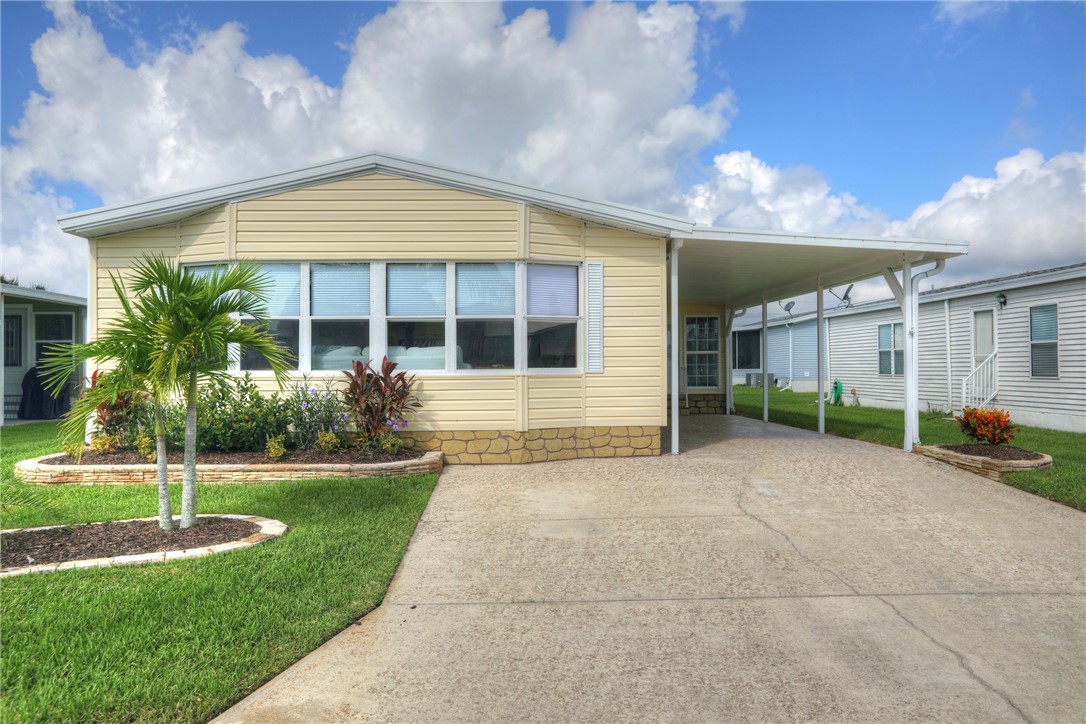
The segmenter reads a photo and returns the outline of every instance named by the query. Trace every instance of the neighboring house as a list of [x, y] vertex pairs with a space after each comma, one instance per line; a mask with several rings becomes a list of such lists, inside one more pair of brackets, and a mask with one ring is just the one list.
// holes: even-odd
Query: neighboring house
[[[996, 406], [1009, 410], [1017, 423], [1086, 433], [1086, 265], [1081, 263], [923, 292], [920, 301], [920, 409], [960, 412], [963, 406]], [[903, 403], [903, 330], [900, 313], [893, 301], [880, 301], [826, 312], [827, 380], [841, 379], [848, 405], [853, 388], [862, 405], [900, 408]], [[776, 319], [769, 322], [769, 371], [779, 384], [798, 391], [813, 390], [816, 383], [815, 321], [807, 315], [790, 319]], [[736, 369], [735, 383], [745, 383], [744, 373], [762, 371], [759, 359], [760, 329], [750, 328], [736, 331], [756, 353], [750, 368]]]
[[[89, 239], [91, 331], [107, 322], [119, 306], [107, 274], [129, 268], [143, 253], [162, 254], [198, 270], [240, 258], [255, 259], [276, 282], [268, 305], [272, 331], [297, 357], [297, 374], [334, 379], [352, 360], [389, 357], [417, 376], [417, 391], [424, 404], [411, 426], [411, 443], [443, 450], [450, 462], [521, 462], [579, 457], [660, 454], [662, 430], [669, 420], [669, 346], [690, 346], [704, 384], [717, 384], [712, 351], [726, 336], [726, 312], [770, 295], [772, 299], [928, 262], [936, 262], [966, 252], [965, 243], [794, 235], [709, 228], [675, 216], [559, 194], [416, 161], [375, 153], [275, 175], [60, 217], [63, 230]], [[673, 299], [714, 310], [715, 319], [680, 339]], [[242, 352], [233, 369], [250, 372], [270, 390], [273, 380], [260, 359]]]
[[[87, 314], [86, 298], [4, 283], [0, 285], [0, 308], [3, 314], [3, 334], [2, 347], [3, 365], [0, 382], [4, 395], [3, 423], [19, 418], [20, 407], [29, 419], [41, 419], [46, 416], [42, 411], [42, 402], [34, 389], [29, 390], [34, 399], [23, 400], [24, 382], [32, 384], [27, 375], [51, 343], [83, 341]], [[57, 405], [47, 404], [50, 418], [66, 408], [66, 400]]]

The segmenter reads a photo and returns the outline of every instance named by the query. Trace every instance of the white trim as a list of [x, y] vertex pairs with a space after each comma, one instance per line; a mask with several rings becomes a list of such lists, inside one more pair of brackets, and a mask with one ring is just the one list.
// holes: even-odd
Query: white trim
[[585, 339], [584, 352], [586, 373], [596, 374], [603, 373], [605, 369], [604, 363], [605, 305], [605, 288], [604, 263], [600, 261], [586, 261], [584, 265], [584, 297]]
[[[688, 391], [695, 391], [699, 392], [716, 391], [723, 389], [722, 373], [723, 369], [722, 361], [723, 351], [723, 329], [721, 315], [708, 313], [682, 315], [681, 335], [682, 339], [681, 358], [684, 363], [683, 370], [686, 376], [682, 381]], [[687, 340], [686, 333], [688, 320], [707, 318], [717, 319], [718, 348], [716, 352], [710, 352], [694, 351], [694, 355], [706, 355], [715, 354], [717, 358], [717, 386], [697, 387], [689, 385], [689, 377], [690, 365], [689, 358], [691, 353], [686, 347]]]
[[[1027, 317], [1029, 348], [1029, 379], [1034, 380], [1058, 380], [1060, 376], [1060, 310], [1058, 301], [1054, 301], [1037, 304], [1027, 305]], [[1035, 342], [1033, 338], [1032, 309], [1047, 306], [1055, 307], [1056, 340], [1039, 340]], [[1054, 344], [1056, 353], [1056, 376], [1039, 376], [1034, 374], [1033, 357], [1033, 348], [1035, 343], [1046, 344]]]

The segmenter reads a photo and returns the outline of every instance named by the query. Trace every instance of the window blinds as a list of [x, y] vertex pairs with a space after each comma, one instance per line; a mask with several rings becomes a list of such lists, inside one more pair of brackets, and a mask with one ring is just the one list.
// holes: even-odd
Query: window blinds
[[347, 317], [368, 316], [370, 312], [370, 287], [369, 264], [312, 264], [310, 268], [311, 272], [311, 315], [316, 316], [332, 316]]
[[1030, 327], [1031, 341], [1057, 341], [1057, 305], [1045, 305], [1030, 308]]
[[387, 299], [389, 316], [414, 317], [444, 316], [446, 309], [446, 264], [389, 264], [387, 268]]
[[578, 313], [578, 269], [574, 266], [528, 264], [528, 288], [527, 293], [528, 315], [547, 317], [576, 317]]
[[267, 305], [267, 317], [296, 317], [300, 315], [300, 266], [296, 264], [263, 264], [260, 271], [269, 281], [268, 289], [265, 300]]
[[494, 264], [456, 264], [456, 311], [457, 315], [482, 316], [490, 315], [513, 316], [515, 309], [515, 266], [510, 263]]

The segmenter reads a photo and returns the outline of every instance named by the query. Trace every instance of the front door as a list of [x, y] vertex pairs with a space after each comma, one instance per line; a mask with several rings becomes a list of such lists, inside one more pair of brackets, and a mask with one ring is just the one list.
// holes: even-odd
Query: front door
[[995, 351], [994, 312], [990, 309], [973, 311], [973, 341], [974, 361], [973, 368], [976, 368]]
[[18, 401], [21, 396], [21, 386], [23, 378], [29, 367], [29, 334], [27, 309], [5, 304], [3, 318], [3, 330], [4, 340], [3, 355], [4, 373], [3, 377], [4, 411], [6, 419], [15, 419], [18, 409]]

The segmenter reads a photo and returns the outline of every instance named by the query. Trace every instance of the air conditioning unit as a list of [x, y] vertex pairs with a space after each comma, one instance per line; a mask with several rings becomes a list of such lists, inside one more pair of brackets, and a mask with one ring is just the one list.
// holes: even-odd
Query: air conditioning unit
[[[748, 387], [760, 387], [762, 384], [762, 373], [746, 373], [746, 383]], [[776, 376], [771, 373], [769, 376], [769, 382], [770, 386], [776, 385], [777, 381]]]

